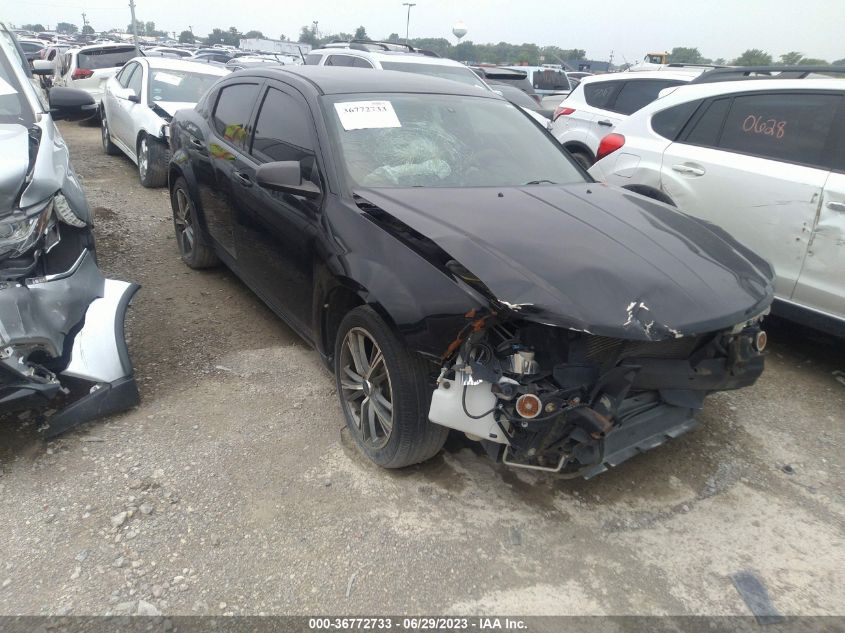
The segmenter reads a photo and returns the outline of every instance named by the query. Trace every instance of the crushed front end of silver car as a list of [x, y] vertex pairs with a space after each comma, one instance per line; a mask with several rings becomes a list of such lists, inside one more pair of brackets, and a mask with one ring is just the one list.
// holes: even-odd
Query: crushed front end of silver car
[[83, 191], [71, 167], [66, 146], [49, 117], [41, 115], [27, 126], [16, 123], [0, 125], [3, 176], [0, 185], [0, 386], [0, 412], [28, 409], [52, 410], [54, 414], [45, 417], [44, 435], [51, 438], [83, 422], [135, 406], [140, 401], [123, 333], [126, 309], [138, 285], [105, 278], [97, 265], [90, 210]]

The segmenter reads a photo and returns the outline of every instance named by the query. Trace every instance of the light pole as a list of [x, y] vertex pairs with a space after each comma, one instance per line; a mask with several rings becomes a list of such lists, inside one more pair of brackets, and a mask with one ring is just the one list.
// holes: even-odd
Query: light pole
[[406, 26], [406, 43], [409, 44], [409, 25], [411, 8], [417, 5], [415, 3], [404, 2], [403, 5], [408, 7], [407, 13]]

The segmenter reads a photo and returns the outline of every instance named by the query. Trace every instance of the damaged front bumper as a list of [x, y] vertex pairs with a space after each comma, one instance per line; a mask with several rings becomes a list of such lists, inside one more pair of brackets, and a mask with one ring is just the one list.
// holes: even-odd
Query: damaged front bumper
[[40, 408], [60, 402], [62, 407], [47, 420], [46, 437], [52, 437], [91, 419], [130, 408], [140, 401], [124, 336], [124, 314], [139, 285], [104, 278], [89, 250], [84, 249], [69, 270], [58, 274], [0, 284], [0, 410]]
[[486, 317], [475, 321], [443, 366], [432, 398], [429, 417], [431, 421], [463, 432], [482, 443], [490, 456], [510, 466], [589, 478], [697, 427], [695, 416], [709, 393], [746, 387], [754, 383], [763, 371], [765, 339], [758, 316], [729, 330], [656, 341], [636, 341], [595, 336], [566, 329], [523, 322], [511, 324]]

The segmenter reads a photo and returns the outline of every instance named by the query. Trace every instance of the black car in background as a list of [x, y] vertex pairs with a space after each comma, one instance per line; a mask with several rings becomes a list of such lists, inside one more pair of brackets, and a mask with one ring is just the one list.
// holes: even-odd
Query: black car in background
[[225, 263], [318, 352], [334, 371], [341, 408], [359, 447], [373, 462], [392, 469], [423, 461], [439, 452], [451, 427], [482, 443], [490, 455], [512, 466], [592, 476], [691, 428], [707, 393], [753, 384], [762, 371], [765, 340], [759, 321], [773, 299], [770, 266], [719, 230], [637, 194], [595, 183], [535, 120], [494, 93], [460, 83], [408, 73], [332, 67], [304, 66], [245, 69], [223, 79], [191, 110], [178, 111], [171, 124], [170, 191], [177, 242], [184, 262], [194, 269]]

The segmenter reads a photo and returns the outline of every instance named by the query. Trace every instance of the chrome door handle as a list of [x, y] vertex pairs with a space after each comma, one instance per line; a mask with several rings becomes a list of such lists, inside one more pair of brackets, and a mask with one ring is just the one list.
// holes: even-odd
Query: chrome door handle
[[705, 170], [702, 168], [689, 166], [689, 165], [678, 164], [672, 166], [672, 170], [673, 170], [679, 173], [696, 176], [702, 176], [705, 174]]
[[828, 202], [826, 206], [830, 210], [838, 212], [845, 212], [845, 203], [839, 202]]

